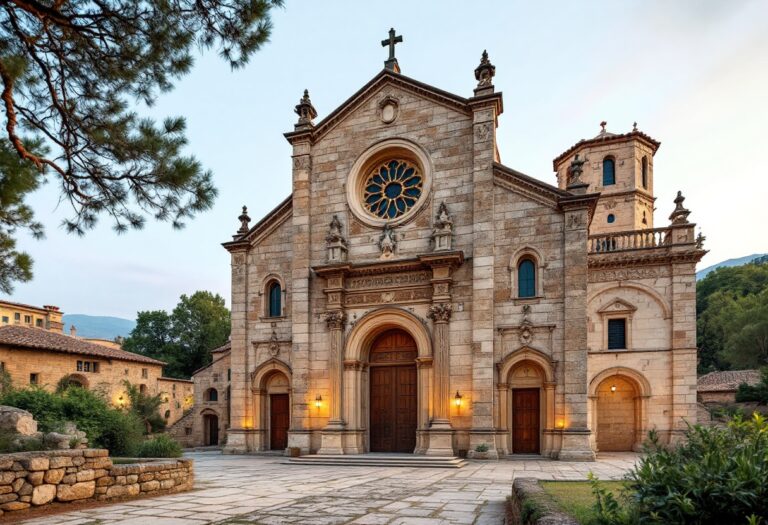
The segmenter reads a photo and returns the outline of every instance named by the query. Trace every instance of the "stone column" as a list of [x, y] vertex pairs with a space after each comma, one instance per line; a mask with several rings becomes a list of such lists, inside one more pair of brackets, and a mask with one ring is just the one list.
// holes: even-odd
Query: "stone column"
[[346, 314], [340, 310], [334, 310], [327, 313], [325, 318], [329, 333], [329, 361], [328, 359], [330, 396], [329, 403], [329, 420], [321, 435], [322, 439], [319, 454], [343, 454], [343, 432], [345, 425], [342, 415], [342, 396], [344, 367], [343, 363], [343, 339]]
[[488, 457], [495, 459], [498, 455], [495, 446], [495, 430], [493, 424], [494, 398], [494, 295], [495, 236], [494, 183], [493, 164], [496, 158], [495, 133], [497, 119], [502, 107], [500, 94], [494, 94], [492, 89], [484, 89], [482, 95], [468, 99], [473, 112], [473, 183], [472, 234], [473, 239], [472, 270], [472, 309], [471, 313], [472, 331], [471, 337], [472, 359], [472, 426], [470, 432], [470, 449], [467, 456], [472, 457], [475, 447], [481, 444], [489, 445]]
[[433, 410], [433, 415], [429, 431], [429, 446], [426, 452], [427, 455], [453, 455], [453, 449], [452, 442], [453, 432], [450, 420], [450, 367], [449, 322], [452, 310], [451, 303], [438, 303], [431, 305], [428, 316], [433, 322], [433, 371], [434, 383], [432, 400]]
[[309, 382], [310, 308], [311, 301], [309, 284], [310, 276], [310, 222], [311, 128], [306, 126], [286, 136], [293, 146], [293, 187], [292, 202], [293, 254], [290, 284], [292, 288], [291, 323], [293, 345], [291, 355], [292, 379], [293, 395], [291, 399], [291, 426], [288, 437], [288, 447], [299, 447], [303, 455], [310, 453], [310, 410], [313, 397]]
[[670, 443], [682, 441], [688, 423], [695, 424], [697, 420], [696, 398], [697, 394], [697, 376], [696, 372], [697, 362], [696, 331], [696, 289], [695, 262], [672, 263], [672, 266], [672, 386], [672, 421]]
[[231, 281], [232, 285], [231, 296], [231, 341], [230, 364], [231, 373], [230, 410], [230, 428], [227, 433], [227, 441], [223, 449], [224, 453], [244, 453], [248, 451], [247, 435], [254, 427], [250, 404], [251, 389], [248, 356], [248, 330], [247, 307], [248, 283], [247, 242], [227, 249], [231, 252]]
[[590, 432], [588, 418], [587, 333], [587, 287], [588, 273], [587, 248], [590, 198], [585, 192], [587, 184], [580, 184], [567, 187], [576, 196], [564, 198], [561, 204], [565, 212], [564, 251], [564, 330], [563, 355], [564, 423], [561, 448], [557, 455], [560, 460], [593, 461], [596, 457], [590, 445]]

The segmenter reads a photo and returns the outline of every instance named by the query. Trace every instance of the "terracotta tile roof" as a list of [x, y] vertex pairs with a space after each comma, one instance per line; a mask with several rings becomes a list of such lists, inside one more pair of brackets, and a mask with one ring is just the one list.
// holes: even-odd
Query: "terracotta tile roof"
[[58, 313], [62, 313], [58, 307], [50, 307], [55, 309], [50, 310], [42, 307], [21, 303], [2, 300], [0, 301], [0, 305], [7, 305], [11, 307], [16, 307], [28, 309], [38, 311], [42, 313], [51, 313], [49, 312]]
[[0, 345], [12, 346], [26, 348], [100, 357], [107, 359], [112, 359], [137, 362], [164, 366], [165, 362], [137, 354], [89, 342], [70, 336], [37, 328], [13, 325], [0, 327]]
[[737, 371], [726, 371], [712, 372], [698, 378], [698, 392], [736, 391], [739, 385], [745, 383], [752, 385], [759, 383], [761, 378], [759, 370], [741, 370]]
[[621, 134], [617, 134], [608, 132], [599, 134], [595, 137], [591, 139], [583, 139], [572, 146], [553, 160], [553, 169], [557, 172], [557, 167], [563, 159], [568, 157], [581, 147], [585, 146], [605, 143], [606, 144], [621, 142], [634, 138], [644, 141], [652, 150], [654, 154], [658, 149], [661, 143], [643, 132], [638, 130], [634, 130], [627, 133]]

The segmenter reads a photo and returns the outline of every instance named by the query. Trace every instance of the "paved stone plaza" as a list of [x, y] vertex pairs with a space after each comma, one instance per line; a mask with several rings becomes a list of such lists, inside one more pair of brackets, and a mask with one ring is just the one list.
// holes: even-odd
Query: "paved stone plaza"
[[619, 478], [635, 461], [636, 455], [628, 453], [603, 454], [596, 463], [575, 463], [544, 460], [472, 462], [462, 469], [424, 469], [400, 467], [347, 467], [286, 465], [283, 457], [255, 456], [227, 456], [214, 452], [189, 454], [195, 459], [196, 487], [191, 492], [108, 505], [26, 520], [27, 525], [195, 525], [209, 523], [236, 524], [297, 524], [310, 525], [353, 524], [444, 525], [463, 524], [503, 524], [504, 503], [515, 477], [534, 477], [544, 479], [584, 479], [590, 470], [602, 479]]

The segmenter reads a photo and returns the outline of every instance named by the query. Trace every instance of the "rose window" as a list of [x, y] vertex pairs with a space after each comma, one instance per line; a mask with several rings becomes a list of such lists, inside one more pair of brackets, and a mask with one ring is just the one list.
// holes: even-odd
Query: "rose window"
[[423, 179], [416, 167], [403, 160], [390, 160], [374, 169], [365, 182], [363, 199], [366, 210], [374, 216], [385, 219], [393, 219], [401, 216], [409, 211], [417, 202], [422, 195]]

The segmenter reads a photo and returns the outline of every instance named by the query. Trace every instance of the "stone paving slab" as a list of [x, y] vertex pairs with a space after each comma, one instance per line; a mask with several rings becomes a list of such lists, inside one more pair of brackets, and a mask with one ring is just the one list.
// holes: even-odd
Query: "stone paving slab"
[[30, 519], [22, 523], [33, 525], [200, 525], [212, 523], [223, 525], [280, 525], [284, 524], [323, 525], [350, 524], [365, 525], [499, 525], [503, 523], [505, 502], [515, 477], [533, 477], [541, 479], [585, 479], [591, 470], [602, 479], [619, 479], [637, 461], [636, 454], [604, 454], [595, 463], [573, 463], [544, 460], [471, 461], [465, 468], [453, 470], [404, 467], [349, 467], [285, 464], [283, 458], [272, 456], [238, 456], [222, 455], [218, 452], [189, 453], [195, 460], [196, 488], [190, 492], [125, 502]]

